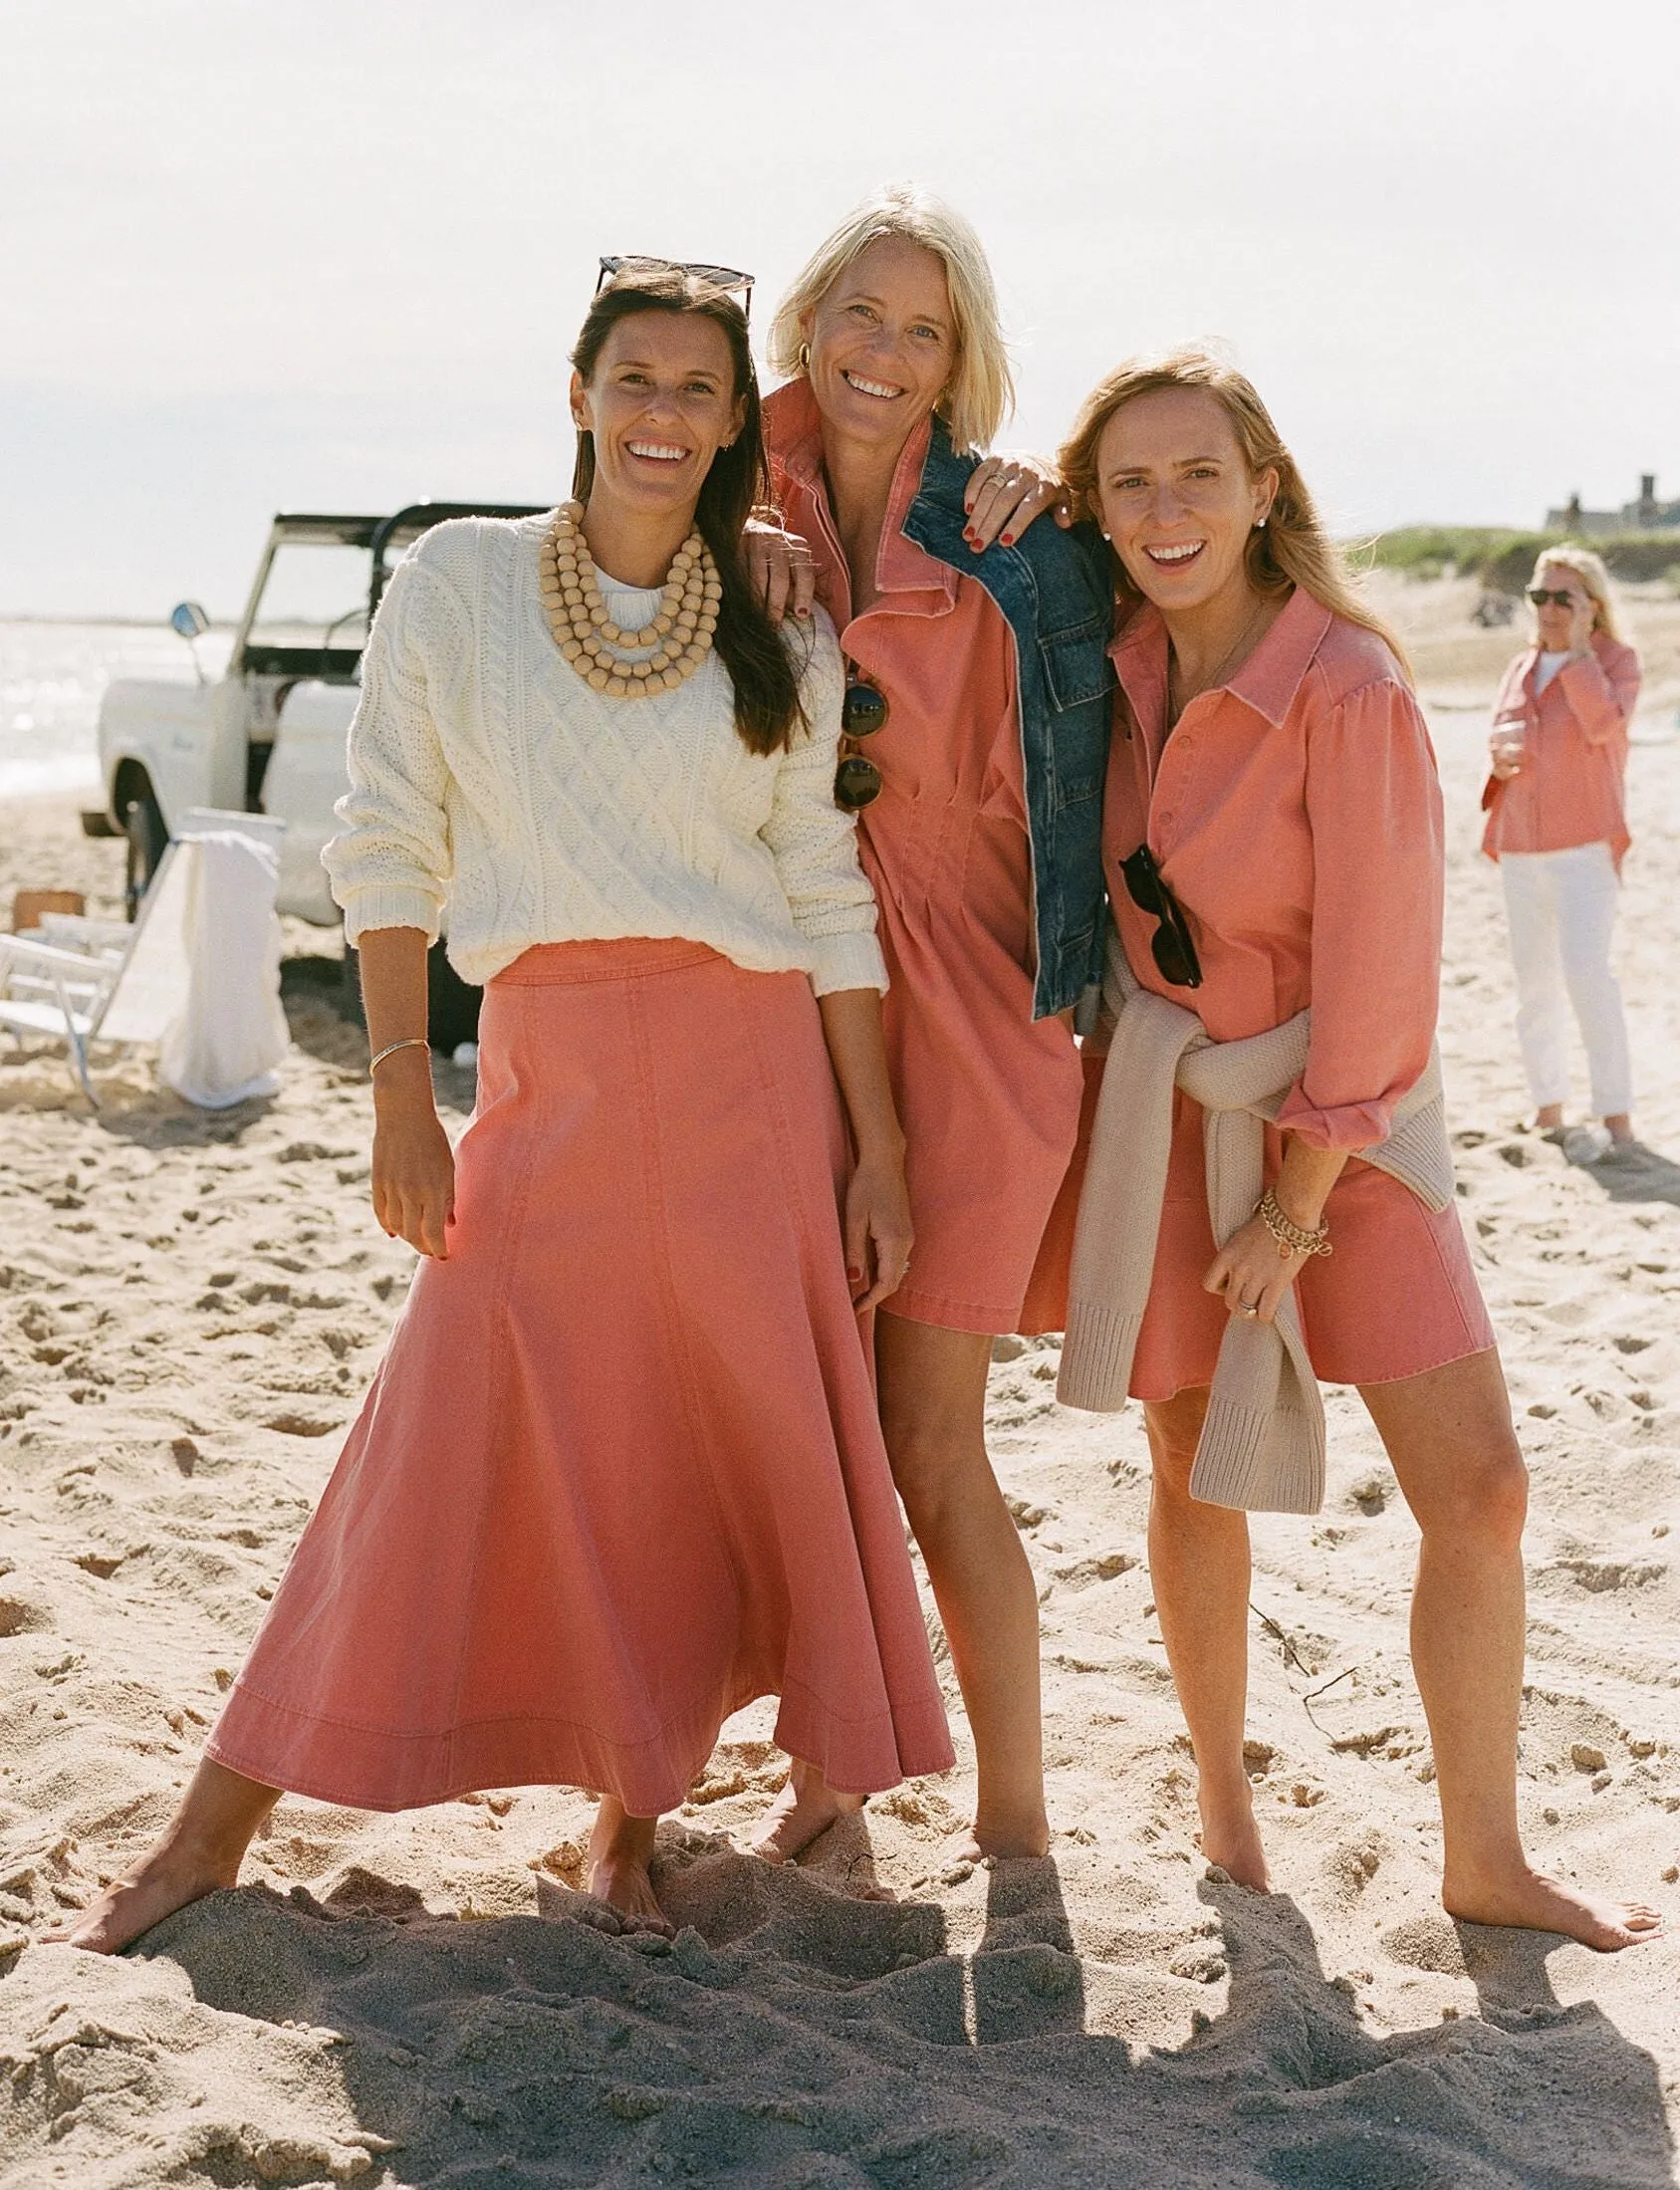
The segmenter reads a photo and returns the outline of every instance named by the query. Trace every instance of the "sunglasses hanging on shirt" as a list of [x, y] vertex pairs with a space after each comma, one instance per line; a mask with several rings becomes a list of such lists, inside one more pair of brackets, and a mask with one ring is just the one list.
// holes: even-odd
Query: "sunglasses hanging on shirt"
[[873, 802], [883, 789], [883, 778], [875, 764], [856, 750], [858, 742], [876, 734], [888, 720], [889, 706], [885, 695], [858, 675], [855, 665], [848, 663], [846, 686], [841, 715], [841, 755], [836, 773], [835, 800], [841, 809], [853, 813]]
[[1145, 843], [1119, 864], [1132, 902], [1159, 922], [1151, 938], [1152, 956], [1161, 975], [1170, 985], [1197, 988], [1202, 984], [1202, 972], [1186, 916], [1165, 883], [1151, 850]]

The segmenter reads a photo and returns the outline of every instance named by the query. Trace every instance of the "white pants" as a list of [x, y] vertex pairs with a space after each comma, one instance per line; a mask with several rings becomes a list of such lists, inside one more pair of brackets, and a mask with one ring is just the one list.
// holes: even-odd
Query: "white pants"
[[1620, 991], [1609, 964], [1609, 948], [1619, 887], [1609, 846], [1599, 842], [1559, 851], [1526, 854], [1502, 853], [1499, 863], [1504, 885], [1518, 993], [1517, 1032], [1533, 1101], [1540, 1108], [1564, 1103], [1568, 1091], [1568, 1034], [1566, 1005], [1571, 1006], [1588, 1055], [1592, 1113], [1603, 1118], [1631, 1111], [1632, 1094], [1627, 1038]]

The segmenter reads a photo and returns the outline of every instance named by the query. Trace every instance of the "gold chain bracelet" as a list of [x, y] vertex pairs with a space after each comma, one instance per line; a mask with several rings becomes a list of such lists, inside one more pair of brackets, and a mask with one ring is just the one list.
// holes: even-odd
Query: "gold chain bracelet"
[[1283, 1210], [1273, 1190], [1268, 1188], [1256, 1205], [1254, 1214], [1262, 1220], [1278, 1244], [1280, 1259], [1289, 1259], [1294, 1255], [1329, 1255], [1332, 1251], [1326, 1222], [1321, 1222], [1316, 1230], [1297, 1225]]

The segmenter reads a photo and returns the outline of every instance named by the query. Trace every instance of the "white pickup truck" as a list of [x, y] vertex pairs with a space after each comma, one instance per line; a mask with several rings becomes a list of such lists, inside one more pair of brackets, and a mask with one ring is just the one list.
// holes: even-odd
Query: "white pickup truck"
[[[104, 696], [97, 733], [106, 810], [83, 817], [89, 833], [125, 835], [129, 911], [155, 869], [179, 815], [203, 807], [264, 814], [287, 825], [280, 852], [279, 910], [329, 927], [340, 920], [319, 855], [337, 827], [332, 808], [347, 788], [346, 733], [358, 699], [361, 654], [372, 613], [394, 566], [426, 529], [459, 515], [525, 516], [538, 506], [421, 502], [384, 516], [283, 514], [275, 517], [224, 674], [207, 682], [193, 652], [195, 679], [128, 679], [113, 682]], [[169, 621], [193, 649], [210, 622], [197, 604], [182, 603]], [[434, 958], [434, 993], [447, 982], [439, 952]]]

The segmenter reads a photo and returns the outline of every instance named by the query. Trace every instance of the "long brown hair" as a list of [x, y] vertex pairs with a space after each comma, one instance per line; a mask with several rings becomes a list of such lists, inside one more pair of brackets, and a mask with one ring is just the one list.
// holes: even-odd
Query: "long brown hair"
[[[1230, 420], [1252, 477], [1272, 469], [1279, 482], [1265, 525], [1252, 531], [1247, 548], [1247, 577], [1257, 593], [1274, 597], [1295, 585], [1337, 615], [1379, 636], [1392, 652], [1408, 682], [1412, 681], [1410, 665], [1398, 635], [1363, 600], [1340, 548], [1329, 538], [1296, 462], [1253, 384], [1236, 368], [1210, 352], [1188, 346], [1155, 358], [1128, 360], [1105, 376], [1087, 397], [1060, 454], [1060, 467], [1079, 515], [1097, 518], [1097, 448], [1108, 421], [1126, 404], [1144, 395], [1175, 387], [1204, 388], [1217, 398]], [[1117, 597], [1124, 604], [1142, 599], [1116, 555], [1113, 559]]]
[[[750, 582], [741, 540], [753, 505], [770, 500], [759, 391], [743, 310], [730, 294], [695, 275], [674, 268], [640, 268], [618, 274], [593, 301], [570, 360], [586, 383], [590, 382], [612, 326], [638, 313], [692, 314], [718, 325], [728, 341], [733, 366], [733, 399], [744, 404], [744, 426], [730, 447], [719, 447], [700, 490], [695, 521], [717, 567], [722, 591], [714, 646], [734, 685], [736, 727], [748, 749], [763, 756], [787, 748], [803, 719], [797, 665]], [[596, 473], [594, 434], [580, 427], [573, 487], [574, 498], [587, 503]]]

